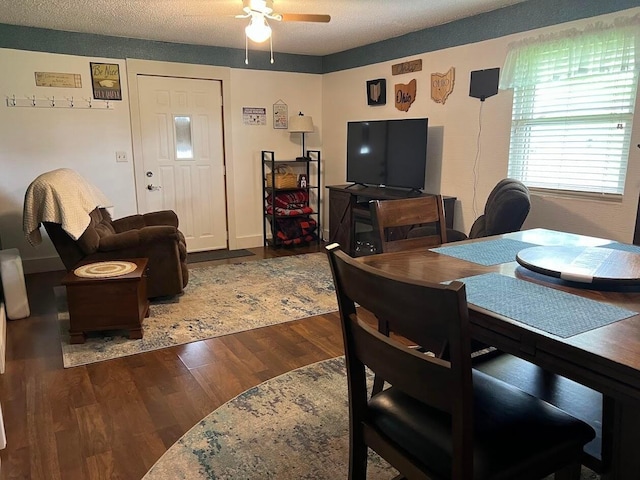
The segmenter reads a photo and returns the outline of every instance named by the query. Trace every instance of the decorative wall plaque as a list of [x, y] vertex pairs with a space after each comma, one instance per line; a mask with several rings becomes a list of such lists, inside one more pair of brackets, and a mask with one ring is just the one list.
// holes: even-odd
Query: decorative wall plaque
[[35, 78], [36, 86], [56, 87], [73, 88], [82, 88], [81, 74], [65, 73], [43, 72], [35, 72]]
[[95, 99], [108, 100], [122, 100], [119, 68], [119, 64], [110, 64], [90, 62], [91, 75], [93, 91], [93, 95]]
[[431, 97], [435, 102], [444, 104], [449, 95], [452, 93], [454, 87], [455, 77], [455, 68], [452, 66], [446, 74], [434, 73], [431, 74]]
[[415, 78], [407, 84], [395, 84], [395, 105], [398, 110], [403, 111], [408, 111], [411, 105], [415, 100], [416, 96], [417, 84]]
[[396, 75], [415, 72], [422, 70], [422, 60], [420, 59], [392, 65], [392, 75]]
[[278, 100], [273, 106], [273, 129], [288, 129], [288, 105], [281, 100]]
[[368, 105], [386, 105], [386, 79], [378, 79], [376, 80], [367, 81], [367, 99]]

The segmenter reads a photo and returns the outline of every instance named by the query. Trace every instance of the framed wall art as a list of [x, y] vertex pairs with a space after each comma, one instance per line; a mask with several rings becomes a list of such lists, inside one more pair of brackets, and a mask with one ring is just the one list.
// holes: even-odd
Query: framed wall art
[[103, 100], [122, 100], [120, 77], [118, 64], [111, 64], [90, 62], [91, 76], [93, 91], [93, 98]]
[[386, 105], [386, 79], [377, 79], [375, 80], [371, 80], [366, 82], [367, 86], [367, 99], [368, 105], [372, 106], [379, 105]]

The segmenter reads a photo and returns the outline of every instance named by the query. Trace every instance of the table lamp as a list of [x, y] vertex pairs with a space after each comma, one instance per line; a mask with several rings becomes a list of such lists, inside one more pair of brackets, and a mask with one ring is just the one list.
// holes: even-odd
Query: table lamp
[[310, 133], [314, 131], [312, 119], [310, 116], [304, 116], [301, 111], [297, 116], [291, 116], [289, 120], [289, 131], [292, 133], [302, 133], [302, 157], [296, 157], [296, 160], [306, 160], [309, 158], [305, 156], [305, 133]]

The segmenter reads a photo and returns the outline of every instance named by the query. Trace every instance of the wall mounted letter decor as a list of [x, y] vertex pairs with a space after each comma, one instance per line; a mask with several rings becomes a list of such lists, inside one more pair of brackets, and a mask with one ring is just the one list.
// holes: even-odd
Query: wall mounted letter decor
[[417, 87], [415, 78], [407, 84], [395, 84], [395, 105], [398, 110], [403, 111], [408, 111], [411, 105], [415, 100]]
[[368, 105], [372, 106], [379, 105], [386, 105], [386, 79], [378, 79], [374, 80], [367, 81], [367, 99]]
[[446, 74], [434, 73], [431, 74], [431, 97], [435, 102], [444, 104], [449, 95], [452, 93], [454, 87], [455, 77], [455, 68], [452, 66]]
[[401, 74], [417, 72], [422, 70], [422, 59], [405, 62], [398, 64], [392, 65], [392, 75], [397, 75]]

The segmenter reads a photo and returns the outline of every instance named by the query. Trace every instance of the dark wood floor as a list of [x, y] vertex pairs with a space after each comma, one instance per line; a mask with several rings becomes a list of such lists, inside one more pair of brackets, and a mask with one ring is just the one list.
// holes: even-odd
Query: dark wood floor
[[[7, 334], [7, 362], [5, 374], [0, 376], [0, 398], [8, 441], [7, 448], [1, 451], [1, 479], [116, 479], [131, 480], [140, 479], [161, 455], [191, 427], [215, 409], [241, 392], [266, 380], [301, 366], [343, 354], [338, 314], [328, 314], [142, 354], [63, 370], [60, 342], [54, 302], [53, 287], [58, 285], [64, 272], [28, 275], [26, 280], [31, 310], [30, 318], [8, 322]], [[276, 256], [319, 251], [320, 247], [312, 246], [288, 250], [251, 249], [256, 256], [211, 262], [206, 265], [249, 261]]]

